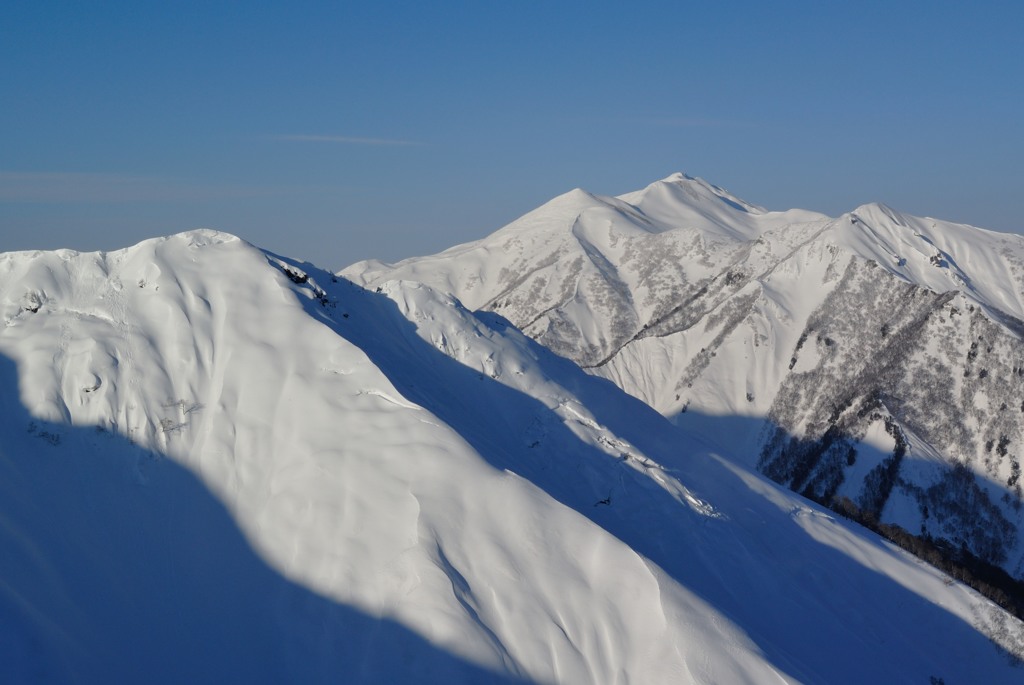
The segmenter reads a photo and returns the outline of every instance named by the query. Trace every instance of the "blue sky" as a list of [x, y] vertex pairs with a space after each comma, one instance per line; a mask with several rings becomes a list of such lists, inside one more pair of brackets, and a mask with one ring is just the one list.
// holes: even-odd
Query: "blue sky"
[[12, 0], [0, 7], [0, 251], [37, 248], [109, 249], [196, 227], [224, 229], [270, 249], [336, 269], [368, 256], [390, 260], [431, 252], [485, 235], [548, 199], [577, 186], [605, 195], [631, 191], [678, 170], [702, 177], [745, 199], [775, 209], [801, 207], [837, 214], [876, 199], [909, 213], [956, 220], [1004, 231], [1024, 230], [1024, 133], [1024, 5], [1014, 2], [730, 2], [375, 2], [371, 3], [57, 2]]

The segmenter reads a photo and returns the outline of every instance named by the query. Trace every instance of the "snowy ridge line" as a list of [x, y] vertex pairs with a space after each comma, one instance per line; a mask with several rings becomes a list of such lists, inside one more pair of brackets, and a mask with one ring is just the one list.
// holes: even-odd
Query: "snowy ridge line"
[[[578, 190], [561, 196], [483, 239], [439, 254], [391, 264], [361, 263], [344, 269], [344, 275], [368, 286], [394, 278], [422, 282], [464, 300], [471, 309], [496, 311], [543, 345], [644, 401], [689, 434], [709, 437], [715, 449], [747, 467], [767, 469], [774, 478], [828, 507], [862, 511], [923, 541], [933, 539], [1017, 579], [1024, 579], [1024, 493], [1020, 480], [1024, 448], [1024, 411], [1018, 399], [1024, 387], [1024, 238], [902, 213], [880, 204], [867, 204], [837, 218], [801, 211], [749, 211], [749, 205], [698, 178], [676, 174], [636, 192], [605, 199]], [[934, 458], [921, 463], [897, 455], [899, 445], [874, 406], [882, 395], [896, 425], [907, 435], [916, 435]], [[735, 432], [716, 432], [711, 417], [750, 417]], [[850, 417], [835, 409], [853, 406], [864, 412]]]
[[[0, 549], [28, 551], [0, 556], [0, 649], [15, 680], [45, 673], [56, 682], [176, 682], [240, 677], [251, 682], [397, 682], [430, 683], [868, 682], [945, 680], [1013, 683], [1021, 674], [1007, 659], [1023, 631], [1018, 622], [968, 589], [742, 466], [715, 459], [654, 409], [533, 341], [500, 314], [470, 311], [454, 296], [414, 282], [390, 280], [366, 288], [305, 263], [264, 252], [242, 241], [183, 234], [107, 254], [0, 256], [0, 314], [11, 323], [0, 330], [0, 519]], [[42, 295], [36, 311], [25, 310], [27, 292]], [[123, 285], [116, 302], [105, 291], [114, 280]], [[604, 296], [591, 282], [580, 293]], [[161, 420], [183, 424], [164, 434]], [[97, 311], [102, 317], [78, 317], [72, 311]]]

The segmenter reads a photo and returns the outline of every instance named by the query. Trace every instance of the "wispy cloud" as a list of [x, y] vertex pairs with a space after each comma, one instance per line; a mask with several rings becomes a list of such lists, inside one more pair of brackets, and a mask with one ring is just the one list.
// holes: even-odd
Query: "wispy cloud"
[[658, 126], [684, 128], [742, 128], [754, 126], [753, 123], [734, 120], [693, 117], [663, 117], [659, 118], [653, 117], [642, 119], [646, 123]]
[[717, 128], [728, 129], [758, 128], [764, 126], [762, 122], [737, 119], [693, 116], [664, 116], [634, 113], [625, 113], [616, 115], [596, 115], [584, 114], [573, 121], [583, 121], [589, 124], [597, 124], [618, 130], [625, 126], [634, 128], [639, 126], [663, 128], [692, 129], [712, 129]]
[[194, 201], [229, 198], [252, 197], [266, 194], [267, 189], [239, 185], [198, 183], [194, 181], [148, 176], [107, 173], [75, 172], [44, 172], [0, 171], [0, 202], [23, 203], [112, 203]]
[[374, 146], [417, 146], [425, 144], [421, 142], [397, 139], [373, 138], [333, 135], [286, 134], [269, 136], [271, 139], [283, 141], [300, 142], [314, 142]]

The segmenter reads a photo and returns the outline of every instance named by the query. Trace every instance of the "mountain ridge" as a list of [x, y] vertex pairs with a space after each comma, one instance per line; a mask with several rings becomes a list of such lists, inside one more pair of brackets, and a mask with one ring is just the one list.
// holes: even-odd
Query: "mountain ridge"
[[[0, 369], [6, 372], [0, 466], [14, 477], [0, 479], [3, 548], [31, 541], [33, 554], [0, 555], [0, 632], [36, 647], [4, 655], [16, 673], [34, 674], [57, 662], [51, 680], [87, 682], [153, 676], [171, 682], [200, 673], [230, 673], [233, 659], [251, 660], [255, 679], [378, 682], [382, 679], [463, 682], [855, 682], [933, 677], [1013, 682], [1020, 674], [1002, 649], [1024, 655], [1018, 624], [977, 594], [837, 517], [690, 442], [653, 410], [529, 339], [498, 314], [471, 311], [450, 295], [418, 283], [391, 279], [366, 289], [333, 274], [219, 234], [199, 231], [108, 253], [41, 252], [0, 254]], [[202, 620], [219, 595], [193, 594], [207, 575], [233, 588], [223, 610], [246, 606], [245, 619], [222, 624]], [[221, 507], [217, 535], [193, 543], [175, 531], [177, 518], [200, 525], [208, 506]], [[195, 487], [176, 484], [186, 473], [210, 492], [178, 499]], [[60, 517], [45, 516], [31, 502], [60, 502]], [[145, 630], [170, 612], [177, 630]], [[94, 659], [80, 645], [102, 645], [104, 658]], [[220, 561], [230, 564], [229, 575], [206, 567]], [[268, 581], [267, 568], [288, 582]]]
[[[370, 286], [379, 278], [401, 277], [422, 281], [466, 299], [470, 307], [497, 311], [544, 345], [640, 398], [689, 432], [707, 433], [690, 412], [758, 417], [799, 442], [773, 442], [770, 429], [719, 437], [717, 445], [738, 462], [763, 470], [826, 506], [840, 506], [842, 498], [870, 506], [867, 515], [967, 550], [1024, 578], [1019, 456], [1024, 450], [1024, 419], [1008, 409], [1020, 391], [1019, 370], [1024, 368], [1024, 238], [901, 213], [880, 203], [868, 203], [836, 218], [801, 211], [753, 213], [715, 185], [678, 173], [645, 188], [610, 200], [629, 204], [614, 216], [591, 204], [574, 216], [545, 215], [543, 207], [527, 215], [531, 242], [511, 240], [519, 221], [465, 247], [388, 266], [360, 262], [342, 273]], [[935, 495], [962, 465], [972, 474], [966, 483], [981, 507], [999, 511], [994, 528], [1015, 531], [986, 552], [970, 547], [994, 522], [941, 519], [960, 507], [954, 494]], [[909, 437], [911, 454], [927, 454], [945, 465], [931, 473], [881, 460], [869, 469], [854, 463], [865, 440], [888, 444], [891, 457], [899, 443], [888, 419]], [[633, 230], [633, 216], [655, 221], [667, 230], [646, 234]], [[886, 494], [876, 500], [873, 482]]]

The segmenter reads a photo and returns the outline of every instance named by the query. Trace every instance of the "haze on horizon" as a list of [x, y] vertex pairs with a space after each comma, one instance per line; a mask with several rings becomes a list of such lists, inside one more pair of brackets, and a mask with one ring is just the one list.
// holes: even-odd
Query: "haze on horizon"
[[0, 12], [0, 251], [40, 248], [110, 249], [201, 226], [229, 231], [265, 247], [336, 269], [367, 257], [395, 260], [479, 238], [563, 191], [579, 186], [603, 195], [629, 192], [678, 170], [699, 176], [771, 210], [799, 207], [836, 215], [875, 200], [905, 211], [1006, 231], [1024, 231], [1019, 113], [1022, 107], [1020, 30], [1024, 10], [1016, 3], [989, 1], [967, 6], [869, 2], [841, 8], [808, 2], [733, 3], [728, 7], [671, 2], [617, 3], [302, 3], [273, 7], [112, 2], [100, 6], [66, 2], [7, 3]]

